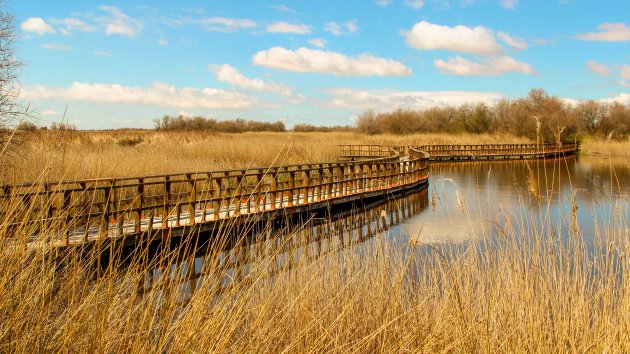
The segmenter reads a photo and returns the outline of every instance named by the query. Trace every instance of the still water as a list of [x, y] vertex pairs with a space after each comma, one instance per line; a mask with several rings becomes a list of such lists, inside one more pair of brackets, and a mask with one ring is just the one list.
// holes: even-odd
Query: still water
[[429, 193], [431, 207], [420, 212], [401, 226], [399, 231], [405, 238], [426, 243], [450, 243], [495, 236], [494, 225], [507, 217], [523, 224], [545, 218], [556, 227], [558, 233], [566, 234], [566, 228], [571, 226], [572, 212], [575, 207], [575, 220], [583, 239], [593, 239], [607, 226], [628, 224], [630, 185], [630, 158], [607, 158], [587, 156], [577, 158], [530, 161], [478, 162], [452, 164], [436, 164], [432, 165]]
[[[247, 239], [218, 251], [210, 246], [200, 248], [194, 256], [157, 267], [146, 274], [145, 285], [147, 289], [158, 285], [166, 279], [179, 283], [181, 293], [190, 293], [200, 286], [224, 287], [242, 280], [252, 271], [250, 264], [260, 265], [260, 258], [266, 259], [268, 276], [289, 270], [296, 262], [316, 259], [332, 252], [345, 252], [350, 249], [355, 254], [374, 254], [373, 249], [387, 243], [390, 249], [400, 249], [410, 244], [419, 243], [435, 247], [464, 245], [475, 240], [490, 240], [499, 237], [509, 223], [513, 229], [512, 234], [529, 236], [539, 233], [541, 223], [548, 226], [546, 231], [564, 237], [572, 233], [581, 235], [582, 239], [607, 243], [616, 238], [628, 238], [630, 179], [630, 158], [609, 158], [584, 156], [577, 158], [531, 161], [437, 163], [432, 165], [429, 187], [394, 199], [373, 202], [361, 209], [350, 210], [342, 215], [308, 219], [298, 228], [289, 227], [289, 232], [268, 229], [255, 233]], [[219, 278], [206, 275], [216, 272], [217, 267], [223, 270]]]

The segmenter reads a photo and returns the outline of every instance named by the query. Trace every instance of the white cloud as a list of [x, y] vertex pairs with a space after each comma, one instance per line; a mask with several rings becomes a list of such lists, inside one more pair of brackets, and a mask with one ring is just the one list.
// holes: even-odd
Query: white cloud
[[622, 93], [618, 95], [618, 96], [605, 99], [601, 99], [600, 102], [609, 103], [615, 103], [615, 102], [623, 104], [630, 105], [630, 93]]
[[44, 19], [37, 17], [31, 17], [26, 20], [21, 24], [20, 28], [25, 32], [29, 33], [33, 33], [41, 36], [42, 35], [50, 33], [56, 33], [52, 26], [45, 22]]
[[168, 41], [163, 37], [160, 37], [159, 41], [158, 39], [158, 45], [163, 46], [164, 46], [168, 45]]
[[499, 32], [496, 36], [500, 39], [506, 44], [512, 48], [516, 50], [524, 50], [528, 48], [528, 45], [526, 41], [522, 39], [517, 37], [513, 37], [503, 32]]
[[225, 82], [237, 87], [249, 90], [263, 92], [272, 92], [287, 96], [291, 96], [291, 89], [285, 86], [271, 83], [267, 83], [260, 79], [251, 79], [246, 77], [234, 67], [227, 64], [221, 65], [210, 65], [208, 70], [215, 74], [218, 81]]
[[406, 37], [407, 43], [412, 47], [424, 50], [448, 50], [456, 52], [464, 52], [478, 54], [496, 54], [501, 51], [501, 47], [496, 41], [492, 30], [479, 26], [472, 28], [461, 25], [453, 27], [443, 26], [422, 21], [414, 25], [410, 31], [402, 34]]
[[496, 102], [504, 97], [502, 94], [490, 92], [448, 91], [405, 91], [383, 90], [359, 90], [347, 88], [338, 88], [330, 91], [331, 97], [329, 105], [336, 108], [357, 110], [374, 109], [378, 111], [390, 111], [397, 108], [408, 109], [424, 109], [439, 106], [455, 106], [467, 103], [479, 102], [490, 103]]
[[57, 51], [71, 51], [72, 49], [72, 47], [68, 45], [56, 43], [46, 43], [41, 46], [41, 47], [47, 49]]
[[279, 33], [302, 34], [311, 34], [311, 27], [307, 25], [301, 24], [291, 24], [283, 21], [271, 24], [267, 26], [266, 31], [270, 33]]
[[58, 19], [53, 18], [49, 20], [53, 24], [60, 27], [60, 32], [65, 35], [70, 35], [73, 31], [82, 32], [91, 32], [96, 31], [96, 27], [82, 20], [74, 18], [70, 18]]
[[110, 57], [112, 54], [110, 52], [101, 50], [97, 50], [92, 53], [96, 56], [103, 57]]
[[138, 19], [132, 18], [127, 15], [116, 7], [112, 6], [105, 6], [100, 6], [101, 10], [109, 13], [108, 17], [99, 18], [99, 22], [105, 23], [105, 33], [108, 35], [120, 35], [130, 37], [130, 38], [137, 37], [143, 25], [142, 21]]
[[46, 109], [42, 110], [41, 113], [40, 113], [42, 117], [45, 117], [57, 115], [58, 113], [57, 111], [50, 109]]
[[341, 24], [334, 22], [330, 22], [326, 23], [324, 27], [324, 31], [328, 32], [335, 36], [347, 35], [357, 33], [359, 29], [356, 20], [351, 20]]
[[315, 38], [308, 40], [308, 43], [316, 47], [323, 48], [325, 48], [327, 44], [327, 40], [326, 39], [318, 38]]
[[458, 56], [455, 58], [450, 58], [446, 61], [439, 59], [434, 61], [434, 66], [439, 69], [441, 73], [450, 75], [471, 76], [498, 75], [509, 73], [535, 74], [535, 70], [527, 63], [519, 61], [511, 57], [507, 56], [491, 57], [487, 58], [480, 63], [473, 62], [464, 58]]
[[280, 47], [274, 47], [267, 50], [261, 51], [257, 53], [253, 56], [252, 61], [255, 65], [260, 65], [280, 70], [305, 73], [305, 72], [331, 74], [338, 76], [407, 76], [412, 74], [412, 70], [400, 62], [394, 60], [377, 57], [368, 54], [364, 54], [354, 57], [349, 57], [341, 53], [311, 49], [303, 47], [296, 50], [291, 50]]
[[518, 0], [500, 0], [500, 6], [507, 9], [513, 9], [517, 6], [518, 2]]
[[200, 108], [209, 109], [246, 109], [254, 107], [258, 102], [255, 98], [235, 91], [210, 88], [201, 89], [188, 87], [180, 88], [162, 83], [156, 82], [149, 87], [125, 86], [114, 84], [74, 82], [69, 88], [55, 88], [42, 85], [28, 86], [24, 87], [21, 93], [21, 97], [28, 100], [51, 99], [61, 99], [71, 101], [84, 101], [101, 103], [150, 105], [186, 109]]
[[386, 7], [390, 5], [392, 1], [393, 0], [374, 0], [375, 3], [379, 6]]
[[630, 65], [624, 65], [620, 67], [620, 75], [622, 79], [625, 79], [630, 80]]
[[269, 5], [268, 7], [275, 10], [283, 12], [296, 12], [296, 11], [289, 7], [283, 4], [281, 5]]
[[424, 0], [404, 0], [404, 5], [411, 8], [416, 10], [420, 9], [424, 6], [425, 2]]
[[610, 68], [605, 65], [592, 61], [586, 62], [586, 66], [587, 70], [598, 75], [607, 76], [611, 74], [611, 72]]
[[205, 18], [196, 22], [204, 26], [207, 31], [226, 32], [234, 32], [241, 29], [246, 29], [256, 27], [256, 22], [249, 19], [235, 18], [215, 17], [210, 18]]
[[579, 34], [576, 37], [577, 39], [589, 41], [621, 42], [630, 41], [630, 28], [624, 23], [603, 23], [597, 27], [601, 32], [595, 32]]
[[620, 80], [616, 82], [618, 83], [618, 84], [625, 87], [630, 87], [630, 81]]

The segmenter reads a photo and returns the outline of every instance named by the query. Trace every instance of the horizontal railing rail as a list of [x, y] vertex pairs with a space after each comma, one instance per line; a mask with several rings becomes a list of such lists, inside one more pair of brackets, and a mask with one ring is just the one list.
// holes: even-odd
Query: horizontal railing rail
[[540, 155], [558, 153], [567, 153], [579, 150], [579, 143], [568, 143], [564, 144], [550, 143], [544, 144], [490, 144], [450, 145], [425, 145], [417, 146], [418, 149], [428, 152], [432, 158], [445, 157], [463, 157], [470, 156], [474, 157], [485, 156], [513, 156]]
[[266, 212], [374, 191], [385, 190], [414, 183], [428, 177], [428, 159], [422, 154], [402, 159], [398, 150], [384, 147], [370, 149], [380, 155], [364, 160], [327, 162], [228, 170], [122, 178], [106, 178], [38, 183], [26, 183], [0, 186], [0, 218], [13, 229], [27, 230], [41, 239], [67, 244], [71, 241], [85, 241], [103, 236], [116, 237], [156, 230], [188, 226], [231, 218], [242, 215]]

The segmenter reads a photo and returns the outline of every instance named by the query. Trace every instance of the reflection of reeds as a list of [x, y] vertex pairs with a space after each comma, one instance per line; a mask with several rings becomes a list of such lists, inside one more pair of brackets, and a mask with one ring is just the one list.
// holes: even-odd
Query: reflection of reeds
[[[171, 280], [194, 270], [190, 259], [179, 259], [179, 254], [196, 245], [184, 243], [173, 250], [166, 246], [155, 257], [149, 247], [140, 247], [122, 268], [114, 262], [96, 268], [98, 246], [76, 253], [24, 247], [27, 237], [35, 232], [26, 228], [9, 229], [10, 218], [0, 220], [0, 348], [7, 352], [283, 352], [522, 352], [630, 352], [630, 243], [627, 220], [622, 217], [603, 216], [597, 231], [602, 240], [596, 249], [587, 250], [579, 232], [569, 238], [555, 220], [533, 216], [542, 202], [539, 182], [532, 191], [539, 205], [522, 204], [523, 215], [500, 214], [494, 221], [502, 237], [491, 243], [471, 243], [464, 251], [458, 246], [411, 245], [393, 249], [387, 233], [376, 238], [373, 247], [351, 248], [313, 258], [311, 251], [299, 253], [290, 271], [273, 271], [281, 251], [293, 247], [294, 233], [279, 235], [263, 230], [269, 240], [253, 260], [239, 250], [218, 258], [221, 245], [207, 251], [201, 272], [209, 279], [235, 279], [234, 285], [221, 290], [215, 281], [193, 283], [196, 289], [190, 298], [183, 299], [182, 284]], [[226, 258], [249, 265], [241, 275], [225, 267]], [[147, 271], [156, 269], [162, 275], [148, 288]], [[44, 234], [59, 225], [41, 225]], [[439, 209], [446, 198], [431, 201]], [[121, 250], [113, 248], [109, 259], [114, 259]], [[572, 207], [569, 224], [578, 214]], [[623, 211], [611, 209], [611, 213], [623, 216]], [[18, 205], [4, 205], [6, 211]], [[550, 241], [549, 233], [559, 236]], [[226, 230], [238, 227], [226, 224]], [[466, 204], [460, 197], [462, 211]]]

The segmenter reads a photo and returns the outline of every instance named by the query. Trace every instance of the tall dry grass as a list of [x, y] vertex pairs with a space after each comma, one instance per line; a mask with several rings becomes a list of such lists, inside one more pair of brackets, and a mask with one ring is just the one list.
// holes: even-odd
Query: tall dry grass
[[[562, 228], [573, 223], [572, 211], [558, 219], [533, 211], [546, 206], [522, 202], [522, 213], [499, 215], [490, 222], [497, 238], [489, 241], [489, 234], [465, 246], [438, 246], [415, 243], [396, 249], [388, 240], [395, 235], [385, 233], [375, 238], [372, 247], [333, 252], [314, 260], [299, 257], [291, 270], [267, 277], [275, 252], [251, 261], [249, 275], [220, 293], [214, 286], [201, 286], [188, 298], [175, 283], [163, 282], [145, 292], [146, 274], [158, 264], [171, 264], [175, 253], [162, 253], [156, 261], [143, 252], [125, 267], [96, 268], [96, 254], [59, 253], [43, 248], [23, 247], [32, 230], [8, 230], [8, 220], [0, 221], [0, 351], [14, 352], [379, 352], [630, 352], [630, 240], [627, 210], [611, 209], [611, 215], [602, 215], [595, 244], [589, 245], [578, 227]], [[228, 147], [213, 144], [210, 148], [200, 141], [189, 143], [209, 151], [233, 148], [231, 163], [240, 159], [273, 159], [260, 146], [229, 143], [229, 137], [220, 136]], [[330, 135], [319, 136], [319, 144], [311, 145], [313, 137], [296, 138], [295, 146], [313, 146], [304, 152], [306, 160], [329, 156]], [[154, 169], [155, 154], [145, 149], [146, 164], [112, 146], [112, 152], [137, 163], [137, 175]], [[208, 277], [224, 279], [231, 274], [219, 267], [212, 253], [208, 254], [204, 271]], [[349, 135], [350, 142], [385, 143], [394, 137], [366, 137]], [[118, 171], [124, 162], [103, 162], [98, 171]], [[173, 149], [173, 134], [161, 141], [154, 135], [151, 147], [157, 149], [168, 139]], [[162, 266], [166, 280], [182, 268]], [[467, 218], [466, 204], [460, 204], [458, 218]], [[202, 161], [179, 163], [178, 168], [201, 165]], [[267, 143], [281, 150], [284, 142]], [[193, 160], [202, 154], [194, 149]], [[86, 158], [85, 171], [91, 167]]]
[[121, 177], [216, 170], [254, 166], [266, 166], [272, 163], [290, 164], [334, 160], [337, 156], [336, 144], [364, 144], [407, 145], [459, 143], [464, 144], [514, 142], [528, 142], [508, 135], [474, 135], [420, 134], [404, 136], [386, 135], [371, 136], [357, 133], [260, 133], [225, 134], [196, 132], [114, 131], [41, 131], [32, 133], [20, 152], [12, 156], [0, 173], [0, 179], [6, 183], [25, 181], [67, 179], [71, 180], [100, 177]]

